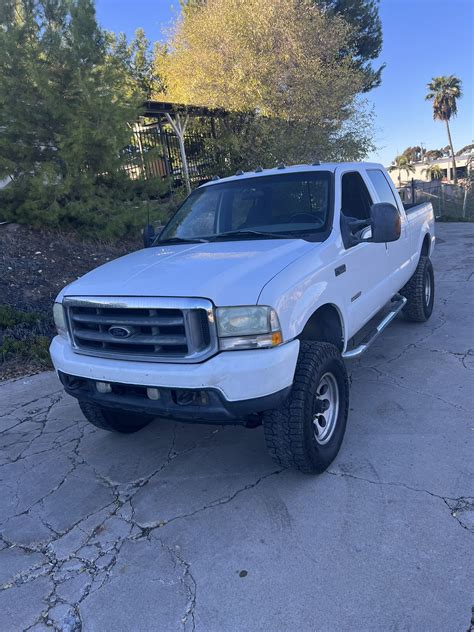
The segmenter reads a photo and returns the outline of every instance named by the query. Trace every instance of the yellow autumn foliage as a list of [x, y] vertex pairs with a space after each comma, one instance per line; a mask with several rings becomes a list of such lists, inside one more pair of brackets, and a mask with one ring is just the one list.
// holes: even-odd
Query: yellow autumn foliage
[[328, 122], [336, 126], [351, 116], [353, 101], [362, 88], [363, 77], [351, 62], [350, 56], [340, 57], [339, 52], [349, 46], [350, 26], [340, 17], [325, 13], [310, 0], [208, 0], [202, 6], [185, 12], [176, 22], [166, 45], [155, 57], [155, 68], [165, 87], [165, 92], [155, 96], [172, 102], [222, 108], [232, 111], [255, 111], [263, 116], [289, 120]]

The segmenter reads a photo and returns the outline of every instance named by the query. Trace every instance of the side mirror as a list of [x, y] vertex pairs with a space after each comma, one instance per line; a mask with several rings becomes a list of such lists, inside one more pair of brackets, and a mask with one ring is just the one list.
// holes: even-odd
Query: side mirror
[[398, 209], [393, 204], [387, 203], [378, 203], [371, 206], [371, 238], [368, 240], [377, 243], [383, 243], [395, 241], [400, 238], [401, 230], [401, 217]]

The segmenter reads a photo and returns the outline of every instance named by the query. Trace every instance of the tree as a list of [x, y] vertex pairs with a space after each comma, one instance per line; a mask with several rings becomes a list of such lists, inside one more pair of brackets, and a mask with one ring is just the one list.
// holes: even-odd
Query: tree
[[462, 83], [460, 79], [454, 75], [444, 76], [435, 77], [427, 85], [428, 92], [425, 99], [433, 102], [433, 119], [438, 120], [445, 121], [451, 154], [453, 170], [453, 178], [455, 185], [457, 181], [455, 154], [449, 125], [449, 121], [457, 114], [457, 99], [461, 98], [462, 94], [461, 87]]
[[341, 55], [351, 55], [358, 68], [363, 72], [364, 78], [363, 90], [366, 92], [380, 85], [382, 72], [386, 64], [381, 65], [376, 71], [371, 63], [379, 56], [382, 46], [382, 26], [378, 11], [379, 0], [315, 0], [316, 4], [323, 7], [344, 18], [352, 27], [349, 49], [341, 49]]
[[421, 160], [423, 156], [423, 152], [421, 147], [419, 146], [415, 146], [413, 147], [409, 147], [404, 150], [402, 154], [408, 158], [409, 162], [417, 162]]
[[110, 35], [102, 31], [96, 23], [93, 0], [4, 0], [0, 10], [0, 177], [10, 177], [12, 182], [2, 193], [2, 213], [15, 220], [38, 224], [105, 225], [121, 212], [120, 205], [112, 201], [116, 191], [119, 196], [130, 186], [122, 168], [122, 150], [130, 141], [130, 130], [127, 123], [135, 120], [144, 96], [142, 88], [133, 77], [133, 58]]
[[362, 76], [348, 59], [339, 59], [339, 50], [349, 43], [350, 29], [342, 18], [329, 17], [306, 0], [298, 4], [287, 0], [274, 0], [271, 4], [261, 0], [208, 0], [201, 9], [187, 12], [177, 22], [166, 51], [157, 58], [158, 74], [162, 75], [168, 97], [177, 103], [189, 103], [237, 111], [257, 110], [263, 115], [291, 119], [311, 119], [316, 114], [329, 120], [346, 116], [346, 110], [362, 86]]
[[172, 102], [224, 109], [235, 114], [232, 119], [236, 126], [243, 118], [246, 132], [251, 129], [256, 143], [268, 146], [267, 138], [258, 138], [258, 128], [272, 131], [269, 136], [282, 138], [284, 129], [288, 136], [297, 130], [305, 130], [307, 144], [313, 144], [313, 158], [326, 158], [332, 153], [326, 149], [324, 156], [315, 154], [317, 146], [334, 149], [336, 143], [347, 143], [358, 153], [354, 143], [359, 135], [361, 146], [367, 147], [368, 118], [357, 98], [364, 86], [364, 75], [349, 55], [341, 57], [340, 50], [349, 48], [352, 31], [347, 22], [339, 16], [317, 8], [312, 0], [291, 1], [275, 0], [269, 3], [264, 0], [209, 0], [189, 5], [175, 25], [168, 42], [157, 54], [155, 69], [163, 80], [164, 90], [158, 97]]
[[424, 155], [424, 157], [431, 160], [435, 159], [443, 158], [444, 154], [442, 150], [437, 149], [433, 149], [431, 150], [427, 150]]
[[461, 156], [465, 154], [472, 154], [474, 151], [474, 143], [472, 143], [467, 145], [466, 145], [459, 150], [458, 151], [456, 154], [456, 156]]
[[405, 171], [408, 179], [410, 173], [413, 173], [415, 170], [414, 166], [411, 163], [406, 155], [402, 154], [395, 157], [392, 165], [387, 169], [391, 172], [397, 169], [398, 173], [398, 177], [399, 187], [401, 187], [401, 171]]
[[[347, 46], [340, 47], [339, 54], [342, 58], [350, 57], [354, 63], [363, 74], [363, 91], [366, 92], [379, 85], [381, 81], [381, 75], [384, 65], [375, 70], [371, 63], [379, 56], [382, 45], [382, 26], [378, 11], [379, 0], [312, 0], [315, 6], [343, 18], [351, 27], [351, 34]], [[181, 7], [184, 12], [202, 8], [207, 0], [180, 0]]]
[[439, 164], [433, 164], [423, 169], [423, 173], [425, 173], [430, 180], [438, 180], [442, 178], [443, 176], [443, 171]]

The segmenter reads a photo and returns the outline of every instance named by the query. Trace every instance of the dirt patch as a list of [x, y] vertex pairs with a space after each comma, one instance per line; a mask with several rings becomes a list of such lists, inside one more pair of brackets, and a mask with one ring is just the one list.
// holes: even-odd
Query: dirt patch
[[0, 316], [3, 308], [4, 319], [0, 318], [0, 380], [31, 373], [50, 368], [48, 354], [44, 352], [50, 339], [54, 334], [52, 307], [55, 297], [64, 286], [101, 264], [142, 247], [139, 239], [112, 243], [79, 237], [75, 234], [49, 230], [37, 230], [14, 224], [1, 224], [0, 229]]

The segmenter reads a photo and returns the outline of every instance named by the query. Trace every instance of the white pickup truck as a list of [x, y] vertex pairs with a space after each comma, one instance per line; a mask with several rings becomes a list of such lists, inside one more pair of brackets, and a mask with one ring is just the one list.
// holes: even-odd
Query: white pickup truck
[[50, 347], [53, 363], [67, 392], [78, 399], [85, 417], [99, 428], [126, 433], [137, 431], [158, 416], [203, 423], [241, 423], [251, 426], [263, 423], [267, 449], [279, 464], [306, 472], [321, 472], [333, 461], [342, 443], [348, 414], [349, 386], [344, 359], [358, 357], [401, 310], [409, 321], [425, 322], [433, 312], [434, 280], [430, 257], [435, 241], [432, 205], [424, 203], [406, 210], [383, 166], [370, 163], [319, 163], [248, 172], [206, 183], [192, 192], [158, 236], [145, 232], [148, 247], [101, 266], [66, 287], [59, 295], [53, 309], [58, 333]]

